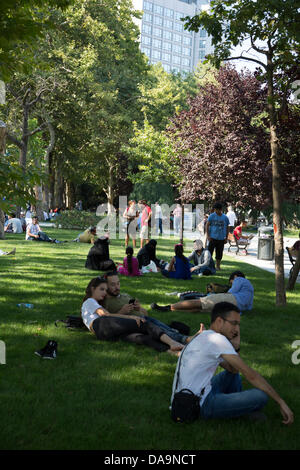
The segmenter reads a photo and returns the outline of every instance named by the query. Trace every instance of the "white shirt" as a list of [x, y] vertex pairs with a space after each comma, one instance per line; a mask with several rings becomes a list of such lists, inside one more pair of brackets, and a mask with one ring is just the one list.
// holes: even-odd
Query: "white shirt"
[[[181, 354], [182, 357], [179, 374], [179, 381], [176, 390], [177, 392], [184, 388], [191, 390], [194, 394], [199, 396], [203, 387], [205, 390], [200, 401], [201, 405], [211, 390], [211, 381], [219, 364], [223, 361], [222, 354], [237, 354], [229, 340], [223, 335], [211, 330], [205, 330], [191, 341], [185, 348]], [[180, 361], [179, 357], [174, 377], [173, 384], [171, 402], [172, 402], [177, 380], [177, 372]]]
[[234, 211], [228, 211], [227, 214], [226, 214], [229, 220], [229, 224], [230, 226], [234, 226], [237, 219]]
[[31, 224], [27, 226], [26, 235], [26, 240], [28, 240], [30, 236], [29, 233], [33, 234], [34, 235], [38, 235], [38, 231], [39, 232], [41, 231], [39, 225], [37, 224]]
[[23, 233], [23, 230], [21, 220], [18, 218], [10, 218], [12, 219], [8, 219], [8, 225], [11, 224], [12, 224], [12, 227], [13, 233]]
[[160, 205], [156, 205], [155, 208], [155, 219], [159, 219], [162, 218], [162, 210]]
[[81, 309], [81, 315], [84, 323], [89, 330], [91, 330], [90, 326], [95, 319], [99, 318], [99, 315], [95, 311], [99, 308], [103, 308], [96, 300], [92, 298], [88, 298], [85, 302], [83, 302]]

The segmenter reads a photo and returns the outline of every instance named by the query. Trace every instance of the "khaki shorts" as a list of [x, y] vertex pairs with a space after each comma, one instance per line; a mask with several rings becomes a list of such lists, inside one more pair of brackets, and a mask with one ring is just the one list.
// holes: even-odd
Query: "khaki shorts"
[[148, 225], [144, 225], [141, 229], [140, 234], [140, 238], [143, 239], [147, 239], [148, 237]]
[[237, 303], [236, 299], [233, 294], [229, 293], [219, 293], [217, 294], [212, 294], [205, 296], [207, 297], [202, 297], [199, 299], [201, 303], [202, 309], [203, 311], [207, 311], [211, 312], [213, 308], [217, 303], [224, 302], [228, 302], [233, 304], [237, 307]]

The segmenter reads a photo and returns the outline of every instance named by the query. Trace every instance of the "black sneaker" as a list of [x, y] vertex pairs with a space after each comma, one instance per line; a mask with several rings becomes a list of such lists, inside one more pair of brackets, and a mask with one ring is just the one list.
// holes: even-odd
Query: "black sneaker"
[[37, 351], [35, 351], [35, 354], [43, 358], [44, 359], [55, 359], [57, 356], [57, 342], [52, 340], [49, 340], [44, 348], [41, 349]]
[[169, 311], [171, 310], [171, 306], [170, 305], [162, 306], [157, 305], [159, 304], [153, 303], [151, 305], [151, 309], [161, 311]]

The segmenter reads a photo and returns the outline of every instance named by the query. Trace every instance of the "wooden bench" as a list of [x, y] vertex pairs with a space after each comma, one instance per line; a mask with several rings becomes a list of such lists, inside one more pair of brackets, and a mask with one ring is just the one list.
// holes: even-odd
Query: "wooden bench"
[[248, 254], [247, 249], [247, 248], [249, 245], [251, 240], [247, 240], [239, 241], [234, 234], [229, 233], [228, 236], [228, 244], [229, 242], [228, 253], [232, 247], [236, 248], [236, 254], [238, 254], [240, 249], [241, 248], [246, 256]]
[[289, 275], [291, 276], [295, 265], [296, 259], [295, 255], [295, 251], [291, 248], [293, 247], [286, 247], [290, 261], [292, 265], [292, 266], [290, 270]]

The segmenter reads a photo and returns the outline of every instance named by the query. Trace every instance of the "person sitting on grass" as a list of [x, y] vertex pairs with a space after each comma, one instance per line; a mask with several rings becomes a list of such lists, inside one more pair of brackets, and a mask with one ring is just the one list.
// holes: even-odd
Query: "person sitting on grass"
[[159, 260], [156, 256], [156, 251], [157, 241], [153, 239], [151, 239], [144, 247], [140, 248], [139, 253], [138, 251], [137, 257], [139, 264], [139, 269], [141, 269], [149, 265], [152, 260], [155, 264], [158, 270], [160, 270], [161, 260]]
[[300, 249], [300, 232], [299, 234], [299, 240], [297, 240], [291, 248], [291, 255], [296, 258], [297, 258], [298, 253]]
[[234, 271], [229, 278], [229, 283], [232, 287], [225, 293], [210, 294], [198, 299], [184, 300], [171, 305], [161, 306], [155, 303], [151, 304], [151, 308], [160, 311], [176, 311], [207, 312], [211, 312], [214, 306], [215, 305], [220, 302], [229, 302], [238, 307], [240, 312], [247, 310], [251, 310], [253, 305], [254, 289], [250, 281], [246, 279], [244, 274], [240, 271]]
[[83, 232], [79, 234], [77, 238], [72, 241], [76, 241], [75, 242], [94, 244], [96, 236], [96, 227], [89, 227]]
[[139, 266], [138, 261], [136, 257], [133, 257], [133, 248], [129, 245], [126, 249], [126, 255], [127, 255], [123, 260], [123, 265], [119, 266], [118, 269], [119, 274], [121, 274], [127, 276], [139, 276], [143, 273], [139, 270]]
[[167, 351], [174, 354], [183, 349], [183, 345], [173, 340], [158, 327], [144, 318], [134, 315], [110, 314], [102, 305], [107, 293], [107, 282], [105, 278], [97, 277], [91, 280], [88, 284], [81, 308], [81, 315], [84, 323], [89, 330], [96, 335], [98, 340], [109, 341], [116, 341], [121, 340], [149, 346], [159, 351]]
[[12, 251], [8, 252], [6, 252], [0, 249], [0, 256], [11, 255], [15, 255], [16, 251], [16, 249], [15, 247]]
[[62, 243], [66, 243], [58, 240], [50, 238], [46, 233], [41, 231], [38, 221], [38, 217], [33, 215], [32, 219], [32, 223], [27, 225], [26, 234], [26, 240], [41, 241], [41, 242]]
[[189, 261], [183, 254], [184, 249], [182, 244], [176, 244], [174, 248], [175, 252], [175, 256], [171, 260], [167, 268], [162, 269], [162, 274], [168, 278], [189, 280], [191, 278], [191, 273], [190, 271], [191, 267]]
[[19, 233], [23, 233], [23, 229], [22, 224], [20, 219], [16, 217], [16, 214], [9, 214], [8, 216], [8, 220], [6, 225], [4, 228], [4, 232]]
[[253, 234], [252, 234], [248, 236], [242, 234], [242, 230], [246, 228], [247, 226], [247, 222], [245, 221], [241, 221], [241, 223], [234, 229], [233, 233], [239, 243], [245, 243], [250, 241], [254, 236]]
[[[251, 368], [243, 361], [238, 353], [240, 347], [239, 343], [240, 327], [240, 312], [236, 305], [226, 302], [216, 303], [212, 311], [210, 329], [203, 332], [185, 347], [178, 362], [174, 377], [172, 392], [171, 403], [176, 392], [183, 389], [189, 389], [199, 398], [200, 406], [200, 418], [211, 419], [246, 417], [252, 420], [265, 420], [266, 416], [261, 411], [270, 397], [279, 405], [283, 420], [283, 424], [292, 424], [294, 420], [293, 413], [285, 402], [271, 386], [258, 372]], [[241, 378], [239, 373], [243, 374], [246, 379], [254, 388], [243, 391]], [[214, 375], [218, 366], [222, 367], [226, 370]], [[177, 384], [177, 372], [181, 358], [179, 379]]]
[[203, 243], [200, 239], [198, 240], [194, 240], [194, 250], [188, 258], [194, 265], [190, 268], [191, 273], [199, 276], [206, 275], [212, 275], [216, 273], [215, 264], [212, 257], [211, 253], [208, 249], [204, 249]]
[[[120, 280], [117, 272], [110, 272], [103, 275], [103, 277], [107, 280], [107, 294], [102, 303], [103, 307], [112, 314], [119, 315], [129, 315], [133, 314], [138, 315], [157, 326], [167, 334], [171, 338], [175, 341], [182, 344], [186, 344], [194, 337], [180, 332], [176, 329], [162, 322], [155, 318], [148, 316], [148, 312], [141, 305], [138, 299], [134, 298], [126, 293], [120, 293]], [[202, 327], [200, 323], [200, 331]]]

